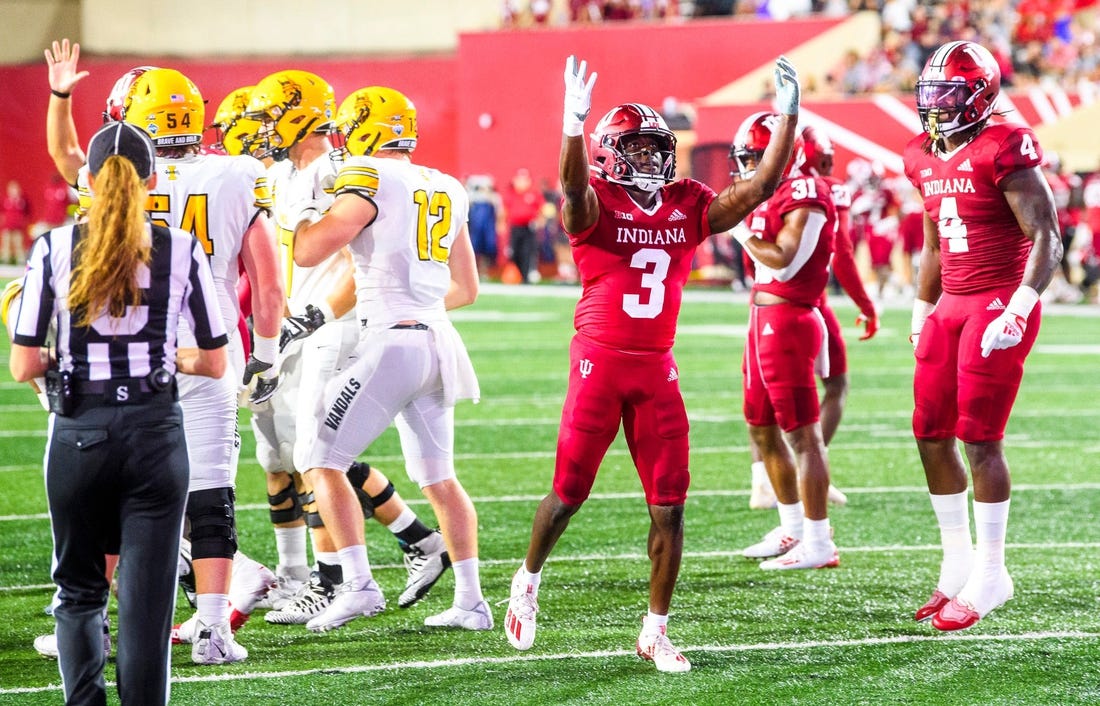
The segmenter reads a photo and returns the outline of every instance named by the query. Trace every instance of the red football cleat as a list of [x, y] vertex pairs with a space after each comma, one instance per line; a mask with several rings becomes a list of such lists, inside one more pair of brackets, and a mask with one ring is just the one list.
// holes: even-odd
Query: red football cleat
[[933, 628], [943, 631], [951, 631], [969, 628], [979, 621], [981, 616], [969, 605], [954, 597], [940, 611], [933, 616], [932, 621]]
[[236, 633], [250, 618], [250, 614], [244, 614], [235, 609], [232, 609], [229, 620], [232, 633]]
[[950, 598], [939, 590], [937, 588], [926, 603], [916, 611], [914, 618], [916, 621], [921, 622], [931, 619], [937, 613], [950, 601]]

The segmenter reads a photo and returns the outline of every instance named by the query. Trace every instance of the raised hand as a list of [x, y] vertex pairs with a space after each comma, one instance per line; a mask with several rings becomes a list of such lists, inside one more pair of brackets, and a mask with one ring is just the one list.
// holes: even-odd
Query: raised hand
[[776, 104], [779, 111], [787, 115], [798, 115], [800, 100], [800, 88], [797, 77], [797, 73], [793, 65], [785, 56], [781, 56], [776, 60], [775, 73]]
[[89, 71], [76, 71], [80, 53], [80, 47], [78, 43], [70, 43], [68, 39], [64, 39], [59, 42], [53, 40], [51, 49], [46, 49], [44, 53], [48, 67], [48, 77], [50, 88], [58, 93], [69, 94], [77, 83], [89, 75]]
[[564, 76], [565, 82], [565, 95], [563, 121], [563, 132], [566, 136], [573, 137], [583, 134], [583, 125], [591, 110], [591, 98], [593, 87], [597, 77], [597, 73], [593, 72], [586, 81], [585, 76], [587, 68], [586, 62], [582, 61], [578, 64], [575, 56], [570, 55], [567, 60]]

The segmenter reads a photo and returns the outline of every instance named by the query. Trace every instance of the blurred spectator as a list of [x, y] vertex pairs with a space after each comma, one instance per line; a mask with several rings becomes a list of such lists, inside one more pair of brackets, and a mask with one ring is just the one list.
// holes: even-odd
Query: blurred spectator
[[36, 223], [33, 229], [33, 236], [70, 222], [71, 217], [70, 206], [76, 203], [76, 194], [74, 189], [64, 181], [60, 174], [54, 172], [43, 191], [43, 207], [40, 221]]
[[521, 282], [527, 284], [539, 278], [536, 266], [537, 251], [536, 226], [544, 200], [542, 193], [534, 187], [530, 173], [526, 168], [520, 168], [503, 192], [502, 196], [509, 232], [509, 244], [512, 261], [518, 270]]
[[0, 205], [0, 255], [7, 264], [22, 264], [25, 260], [25, 254], [29, 245], [28, 230], [30, 219], [31, 207], [24, 195], [20, 184], [12, 179], [7, 185], [6, 194]]
[[689, 130], [693, 128], [694, 122], [693, 108], [688, 104], [683, 103], [673, 96], [668, 96], [663, 99], [660, 111], [661, 115], [665, 120], [671, 130]]
[[468, 218], [471, 240], [477, 261], [478, 272], [481, 279], [487, 278], [498, 259], [498, 233], [503, 228], [504, 212], [500, 195], [496, 192], [492, 178], [487, 175], [472, 175], [465, 181], [470, 200], [470, 205]]

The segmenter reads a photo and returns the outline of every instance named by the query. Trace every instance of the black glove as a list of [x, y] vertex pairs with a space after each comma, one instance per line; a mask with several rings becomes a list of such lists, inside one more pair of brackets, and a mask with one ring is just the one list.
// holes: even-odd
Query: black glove
[[253, 376], [268, 370], [272, 367], [272, 363], [261, 361], [251, 354], [245, 366], [242, 385], [250, 385]]
[[282, 325], [279, 340], [279, 352], [282, 353], [287, 345], [294, 341], [306, 338], [318, 329], [326, 322], [324, 313], [318, 308], [310, 304], [306, 306], [305, 314], [286, 317]]
[[256, 405], [261, 404], [271, 398], [278, 388], [280, 377], [276, 375], [269, 378], [258, 377], [254, 390], [249, 397], [250, 403]]

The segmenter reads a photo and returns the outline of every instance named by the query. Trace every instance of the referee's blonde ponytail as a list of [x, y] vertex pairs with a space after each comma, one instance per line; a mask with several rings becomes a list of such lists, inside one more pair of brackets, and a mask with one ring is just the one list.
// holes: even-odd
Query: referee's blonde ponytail
[[94, 192], [84, 238], [80, 240], [74, 252], [74, 261], [67, 307], [75, 316], [75, 325], [88, 327], [105, 312], [115, 318], [124, 317], [128, 307], [142, 304], [142, 293], [137, 281], [138, 266], [151, 261], [151, 244], [147, 232], [147, 223], [144, 209], [148, 191], [130, 159], [116, 155], [107, 158], [94, 178]]

